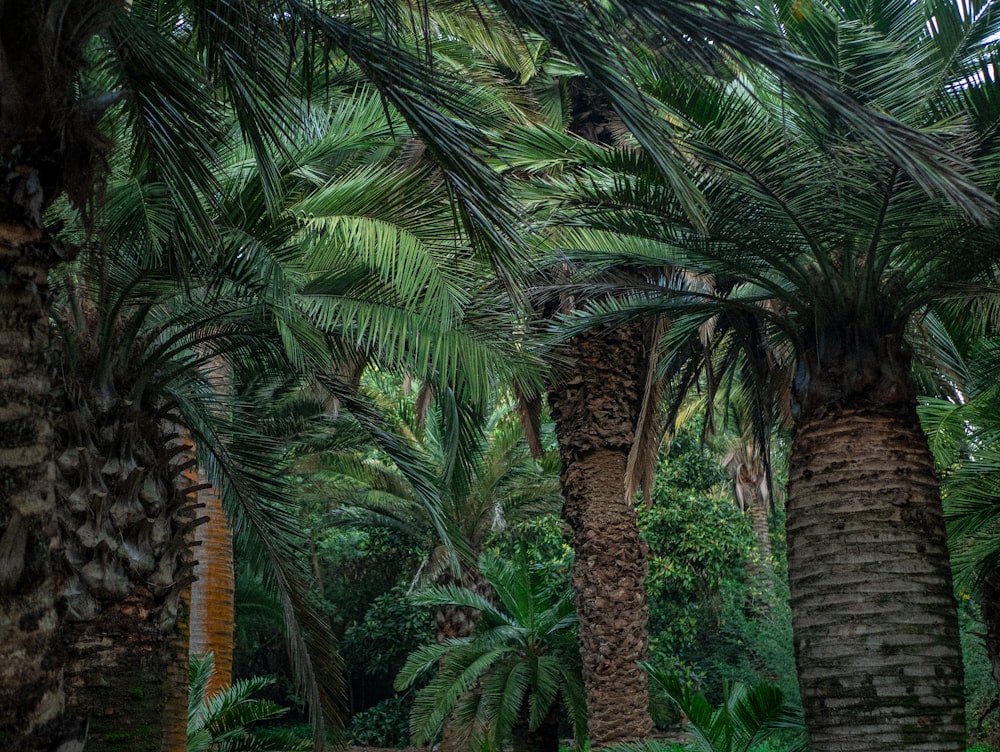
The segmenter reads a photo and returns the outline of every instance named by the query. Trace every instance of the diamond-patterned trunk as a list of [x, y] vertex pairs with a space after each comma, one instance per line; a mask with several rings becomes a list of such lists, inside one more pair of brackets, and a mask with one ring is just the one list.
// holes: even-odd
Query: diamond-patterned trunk
[[198, 488], [183, 476], [195, 461], [190, 443], [183, 440], [163, 410], [109, 395], [109, 389], [89, 389], [80, 381], [79, 389], [67, 394], [68, 408], [58, 424], [57, 495], [64, 546], [62, 594], [68, 607], [65, 632], [67, 715], [88, 726], [87, 750], [162, 751], [168, 734], [165, 709], [175, 662], [186, 663], [187, 645], [178, 626], [178, 607], [193, 575], [189, 536], [196, 523], [192, 503]]
[[571, 343], [572, 371], [549, 391], [549, 401], [559, 443], [562, 466], [560, 480], [565, 499], [564, 516], [573, 531], [575, 555], [572, 574], [578, 616], [591, 745], [598, 749], [620, 741], [647, 737], [653, 729], [648, 710], [648, 687], [646, 674], [636, 663], [648, 659], [648, 611], [645, 598], [646, 546], [639, 533], [633, 501], [625, 495], [625, 481], [628, 458], [633, 444], [648, 364], [641, 324], [627, 324], [612, 331], [592, 332], [575, 338]]

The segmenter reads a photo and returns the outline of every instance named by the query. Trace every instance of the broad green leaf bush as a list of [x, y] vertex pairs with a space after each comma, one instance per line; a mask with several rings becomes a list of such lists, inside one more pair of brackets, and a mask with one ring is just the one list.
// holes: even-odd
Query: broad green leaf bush
[[432, 743], [449, 717], [463, 735], [468, 735], [473, 749], [481, 745], [497, 750], [512, 736], [535, 739], [536, 744], [558, 746], [558, 712], [561, 707], [571, 719], [578, 746], [583, 743], [586, 732], [585, 702], [571, 592], [551, 589], [545, 569], [529, 565], [524, 550], [513, 562], [488, 554], [481, 555], [478, 566], [496, 595], [496, 604], [468, 589], [452, 586], [432, 586], [412, 596], [415, 602], [425, 605], [452, 605], [478, 609], [482, 616], [472, 636], [425, 645], [410, 655], [396, 681], [397, 689], [407, 689], [436, 667], [436, 676], [417, 694], [411, 719], [414, 744]]
[[744, 589], [744, 556], [755, 545], [748, 523], [730, 499], [720, 490], [692, 491], [661, 483], [655, 491], [653, 507], [639, 510], [640, 529], [649, 546], [649, 574], [647, 580], [651, 661], [658, 667], [686, 674], [690, 678], [708, 683], [716, 693], [720, 688], [715, 678], [716, 663], [732, 661], [732, 645], [739, 646], [740, 637], [724, 633], [728, 601], [741, 600]]
[[412, 697], [408, 694], [394, 696], [383, 700], [370, 708], [354, 715], [351, 721], [350, 736], [354, 745], [359, 746], [392, 747], [405, 747], [409, 741], [409, 716], [412, 706]]
[[686, 724], [691, 740], [687, 747], [695, 752], [743, 752], [780, 739], [782, 749], [788, 752], [808, 752], [804, 718], [800, 707], [788, 703], [780, 689], [766, 681], [749, 684], [737, 683], [724, 683], [722, 701], [716, 707], [682, 678], [646, 664], [652, 692], [661, 694], [674, 703], [687, 720]]
[[407, 596], [407, 587], [398, 584], [388, 592], [376, 597], [362, 620], [348, 627], [340, 645], [341, 655], [349, 672], [375, 679], [386, 677], [390, 680], [404, 663], [408, 654], [434, 637], [429, 610], [415, 605]]

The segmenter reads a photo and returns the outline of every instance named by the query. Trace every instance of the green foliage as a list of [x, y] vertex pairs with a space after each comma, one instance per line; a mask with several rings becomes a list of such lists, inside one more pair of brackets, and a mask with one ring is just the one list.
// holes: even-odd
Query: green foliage
[[419, 551], [405, 534], [394, 530], [376, 527], [346, 527], [334, 526], [323, 529], [317, 542], [317, 555], [324, 596], [331, 605], [333, 619], [344, 628], [364, 619], [367, 611], [372, 607], [378, 596], [389, 591], [398, 584], [411, 578], [420, 557]]
[[701, 694], [693, 690], [690, 685], [676, 676], [647, 665], [652, 688], [669, 698], [686, 717], [692, 738], [690, 747], [699, 752], [740, 752], [751, 749], [778, 734], [784, 735], [786, 752], [805, 752], [807, 748], [804, 719], [800, 709], [787, 703], [782, 692], [776, 687], [764, 681], [749, 686], [741, 683], [726, 684], [722, 703], [716, 708]]
[[976, 596], [960, 590], [959, 595], [959, 619], [965, 679], [967, 722], [970, 742], [979, 742], [987, 745], [991, 751], [1000, 741], [1000, 718], [996, 708], [990, 706], [997, 698], [997, 687], [982, 637], [985, 628], [981, 620], [981, 608]]
[[661, 485], [656, 488], [653, 507], [639, 511], [639, 525], [650, 548], [647, 585], [650, 607], [650, 644], [652, 653], [672, 656], [685, 662], [694, 662], [704, 654], [707, 642], [713, 639], [721, 625], [726, 589], [742, 587], [744, 554], [755, 545], [747, 522], [724, 492], [698, 494]]
[[690, 421], [670, 440], [666, 460], [659, 465], [657, 473], [657, 484], [677, 489], [706, 492], [719, 487], [727, 481], [726, 471], [709, 447], [702, 443], [703, 418], [698, 418]]
[[[771, 576], [771, 600], [766, 610], [749, 614], [745, 606], [745, 588], [729, 590], [720, 628], [720, 647], [711, 657], [710, 677], [752, 684], [763, 679], [776, 685], [781, 691], [790, 705], [796, 706], [801, 703], [795, 661], [790, 608], [787, 584], [782, 578]], [[716, 689], [711, 681], [705, 691]]]
[[290, 733], [272, 731], [266, 734], [255, 732], [254, 725], [263, 721], [276, 719], [285, 714], [286, 710], [269, 701], [251, 697], [272, 684], [273, 679], [260, 677], [240, 681], [211, 695], [205, 694], [214, 669], [212, 653], [202, 658], [190, 656], [187, 743], [187, 752], [293, 752], [312, 749], [310, 742]]
[[[757, 574], [768, 581], [748, 581], [747, 558], [757, 554], [756, 542], [746, 517], [738, 510], [718, 454], [701, 442], [701, 421], [689, 421], [671, 442], [669, 452], [659, 465], [653, 508], [639, 510], [640, 525], [650, 548], [650, 572], [647, 583], [650, 618], [651, 661], [659, 670], [683, 677], [686, 682], [703, 690], [712, 701], [722, 699], [724, 680], [755, 684], [763, 679], [777, 684], [792, 705], [799, 703], [785, 572], [785, 553], [782, 509], [775, 509], [774, 520], [777, 526], [772, 536], [772, 568]], [[669, 725], [676, 722], [676, 711], [672, 703], [662, 704], [653, 696], [652, 712], [659, 723]]]
[[353, 744], [358, 746], [397, 747], [404, 747], [409, 740], [408, 720], [412, 705], [411, 695], [398, 695], [382, 701], [370, 708], [354, 715], [351, 722], [350, 731]]
[[411, 686], [426, 672], [438, 667], [438, 673], [417, 695], [410, 725], [416, 745], [431, 741], [454, 709], [456, 722], [471, 734], [473, 739], [497, 749], [509, 736], [515, 726], [526, 726], [533, 732], [554, 721], [558, 700], [569, 714], [578, 743], [583, 743], [586, 731], [585, 703], [575, 629], [576, 619], [570, 590], [553, 591], [548, 585], [545, 572], [529, 565], [523, 551], [515, 563], [485, 553], [480, 559], [480, 569], [498, 596], [498, 606], [468, 589], [453, 586], [431, 587], [413, 597], [415, 601], [424, 605], [447, 605], [474, 608], [482, 613], [474, 635], [425, 646], [410, 655], [395, 684], [401, 689]]
[[341, 653], [346, 665], [351, 673], [359, 673], [371, 677], [391, 677], [403, 663], [407, 655], [419, 645], [432, 638], [433, 630], [428, 610], [417, 605], [406, 596], [406, 587], [398, 585], [388, 592], [376, 597], [362, 620], [348, 627], [341, 643]]
[[548, 586], [557, 592], [571, 588], [570, 573], [574, 556], [569, 534], [562, 519], [557, 514], [547, 514], [516, 522], [495, 533], [490, 539], [488, 548], [490, 552], [502, 558], [513, 560], [523, 552], [531, 562], [535, 562], [536, 576], [543, 569], [548, 575]]

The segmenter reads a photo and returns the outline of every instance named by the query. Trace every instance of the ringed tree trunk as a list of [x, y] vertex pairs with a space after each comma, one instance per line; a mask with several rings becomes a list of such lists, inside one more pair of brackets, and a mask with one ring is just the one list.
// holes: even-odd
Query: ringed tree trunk
[[792, 446], [787, 506], [788, 562], [796, 657], [812, 752], [878, 750], [963, 751], [966, 742], [961, 651], [941, 502], [932, 456], [917, 419], [909, 362], [901, 336], [873, 337], [869, 332], [849, 331], [840, 338], [825, 331], [827, 350], [821, 358], [815, 348], [800, 360], [795, 394], [799, 409]]
[[551, 388], [548, 396], [560, 448], [564, 516], [573, 531], [574, 561], [571, 578], [575, 589], [591, 745], [597, 749], [617, 742], [648, 737], [653, 728], [648, 709], [648, 677], [637, 663], [648, 659], [647, 609], [645, 589], [647, 546], [640, 536], [633, 500], [626, 495], [625, 479], [643, 395], [648, 363], [641, 324], [631, 323], [610, 331], [595, 331], [574, 338], [570, 343], [573, 372]]
[[[769, 612], [774, 599], [773, 566], [769, 519], [769, 499], [766, 474], [762, 465], [751, 461], [741, 468], [735, 480], [737, 487], [737, 497], [745, 515], [749, 520], [757, 548], [746, 560], [744, 572], [747, 589], [745, 609], [749, 616], [764, 616]], [[748, 457], [753, 458], [752, 454], [748, 452]]]

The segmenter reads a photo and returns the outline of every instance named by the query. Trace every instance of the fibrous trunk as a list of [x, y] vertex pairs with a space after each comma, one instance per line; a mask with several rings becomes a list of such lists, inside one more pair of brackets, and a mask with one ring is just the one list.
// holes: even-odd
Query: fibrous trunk
[[813, 752], [877, 750], [965, 750], [965, 733], [962, 666], [957, 621], [939, 490], [932, 459], [911, 403], [880, 406], [870, 404], [854, 408], [833, 405], [800, 419], [793, 441], [787, 510], [788, 555], [791, 601], [799, 677]]
[[53, 483], [50, 362], [48, 349], [47, 268], [54, 255], [41, 230], [4, 222], [0, 214], [0, 339], [0, 748], [14, 750], [42, 750], [55, 747], [64, 734], [59, 728], [64, 702], [62, 658], [59, 635], [61, 615], [57, 608], [59, 582], [53, 559], [59, 543]]
[[53, 363], [49, 359], [48, 273], [71, 255], [68, 248], [55, 242], [44, 229], [44, 212], [64, 190], [77, 199], [86, 198], [99, 176], [94, 146], [102, 142], [95, 115], [76, 106], [85, 48], [92, 36], [107, 25], [116, 0], [36, 2], [0, 2], [0, 748], [7, 750], [50, 750], [80, 740], [73, 727], [64, 725], [63, 659], [59, 636], [62, 612], [58, 602], [59, 576], [54, 561], [60, 542], [54, 491], [50, 392]]
[[591, 744], [595, 749], [629, 739], [645, 738], [653, 730], [649, 714], [647, 676], [637, 663], [648, 657], [645, 542], [640, 538], [633, 500], [625, 495], [625, 475], [636, 428], [648, 362], [640, 326], [631, 323], [613, 331], [593, 332], [576, 338], [571, 342], [572, 371], [549, 391], [549, 400], [559, 442], [562, 466], [560, 480], [565, 501], [564, 516], [573, 531], [574, 561], [571, 577], [575, 588]]
[[65, 631], [67, 716], [87, 728], [87, 751], [160, 752], [175, 742], [167, 709], [177, 712], [170, 700], [180, 690], [170, 685], [184, 674], [173, 669], [186, 665], [188, 650], [184, 632], [177, 627], [182, 597], [193, 579], [190, 537], [196, 522], [193, 505], [198, 489], [193, 448], [161, 408], [117, 396], [115, 387], [94, 388], [82, 379], [66, 395], [66, 411], [58, 424], [57, 483], [58, 513], [64, 543], [62, 596], [67, 604]]

